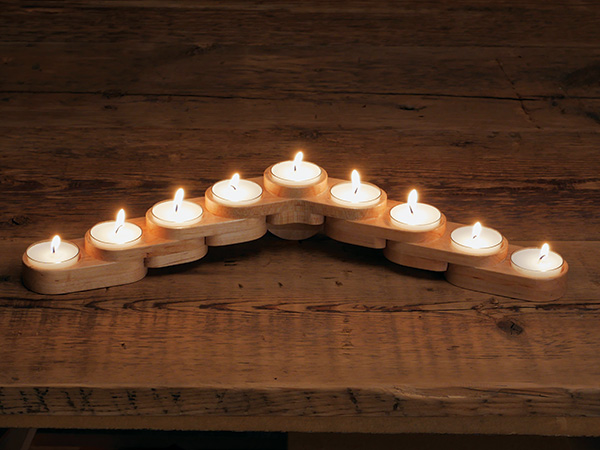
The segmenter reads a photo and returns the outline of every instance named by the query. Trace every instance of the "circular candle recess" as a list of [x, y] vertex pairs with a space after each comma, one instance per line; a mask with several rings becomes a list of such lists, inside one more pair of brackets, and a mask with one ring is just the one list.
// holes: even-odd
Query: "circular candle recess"
[[417, 203], [418, 195], [416, 190], [412, 190], [409, 195], [407, 203], [401, 204], [394, 207], [390, 210], [390, 215], [393, 220], [393, 224], [397, 227], [404, 230], [417, 232], [433, 230], [439, 226], [441, 219], [441, 212], [436, 208], [430, 205], [422, 203]]
[[330, 193], [333, 200], [337, 203], [346, 206], [350, 206], [354, 208], [365, 208], [371, 206], [377, 205], [381, 199], [382, 193], [381, 189], [374, 185], [369, 183], [360, 182], [360, 177], [357, 171], [353, 169], [351, 182], [343, 182], [332, 186]]
[[118, 214], [116, 221], [108, 221], [97, 224], [90, 231], [90, 235], [94, 244], [101, 248], [110, 249], [123, 249], [135, 245], [141, 239], [142, 233], [142, 229], [136, 225], [125, 221], [125, 211], [121, 209]]
[[303, 153], [299, 151], [293, 161], [284, 161], [276, 164], [271, 167], [271, 173], [275, 182], [281, 185], [295, 187], [304, 187], [309, 186], [318, 182], [322, 173], [322, 169], [317, 165], [313, 163], [303, 161]]
[[173, 200], [165, 200], [154, 205], [151, 210], [152, 216], [152, 220], [157, 224], [166, 228], [183, 228], [200, 222], [203, 214], [203, 208], [198, 204], [188, 201], [183, 200], [184, 194], [184, 190], [180, 188], [177, 191]]
[[216, 202], [224, 205], [233, 206], [241, 206], [251, 204], [256, 202], [262, 197], [262, 187], [256, 183], [248, 180], [241, 179], [237, 173], [229, 180], [223, 180], [218, 182], [212, 186], [212, 193]]
[[560, 274], [564, 261], [562, 257], [557, 253], [549, 250], [548, 244], [544, 244], [541, 248], [525, 248], [514, 252], [511, 256], [511, 265], [518, 271], [533, 278], [551, 278]]
[[33, 267], [40, 269], [63, 269], [73, 265], [79, 260], [80, 250], [76, 244], [66, 241], [61, 241], [59, 237], [55, 236], [52, 240], [41, 241], [33, 244], [27, 248], [26, 253], [28, 263]]
[[451, 237], [452, 243], [456, 248], [461, 250], [466, 253], [483, 256], [496, 254], [500, 251], [503, 238], [499, 232], [491, 228], [483, 227], [478, 221], [473, 227], [469, 226], [460, 227], [451, 232]]

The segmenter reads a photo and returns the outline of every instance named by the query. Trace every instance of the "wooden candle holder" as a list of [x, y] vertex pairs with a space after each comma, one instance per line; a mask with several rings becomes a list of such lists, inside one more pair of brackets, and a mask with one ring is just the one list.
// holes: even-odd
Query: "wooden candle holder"
[[235, 244], [259, 239], [268, 231], [281, 238], [296, 240], [307, 238], [323, 230], [326, 235], [338, 241], [371, 248], [382, 249], [385, 257], [396, 264], [427, 270], [443, 272], [450, 283], [468, 289], [535, 301], [551, 301], [559, 298], [565, 293], [568, 266], [565, 261], [558, 273], [550, 278], [533, 278], [513, 268], [510, 261], [510, 255], [521, 248], [510, 245], [504, 237], [496, 253], [485, 256], [469, 254], [452, 245], [450, 235], [460, 224], [448, 222], [443, 214], [437, 228], [423, 232], [404, 231], [395, 226], [390, 216], [390, 210], [400, 202], [388, 200], [384, 190], [377, 204], [366, 207], [343, 206], [335, 202], [330, 195], [330, 187], [345, 180], [330, 179], [324, 170], [316, 182], [307, 187], [283, 186], [277, 183], [268, 167], [263, 177], [249, 179], [263, 187], [263, 194], [257, 202], [249, 205], [232, 206], [219, 203], [209, 188], [204, 197], [186, 200], [201, 205], [204, 211], [201, 220], [193, 225], [177, 228], [167, 228], [157, 223], [149, 209], [145, 217], [128, 220], [142, 228], [142, 238], [131, 247], [120, 249], [99, 248], [90, 237], [89, 230], [84, 239], [73, 241], [80, 249], [79, 261], [67, 268], [45, 269], [32, 264], [25, 252], [23, 256], [23, 282], [30, 290], [44, 294], [59, 294], [131, 283], [142, 279], [149, 268], [163, 267], [195, 261], [206, 255], [208, 247]]

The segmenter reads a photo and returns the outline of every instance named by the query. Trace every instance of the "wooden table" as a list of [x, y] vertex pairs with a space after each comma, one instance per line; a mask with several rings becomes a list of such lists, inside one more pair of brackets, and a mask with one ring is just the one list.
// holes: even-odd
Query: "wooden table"
[[[364, 0], [336, 2], [89, 1], [0, 4], [0, 160], [0, 427], [105, 427], [255, 430], [561, 434], [600, 434], [600, 76], [600, 8], [587, 1], [408, 1], [398, 5]], [[321, 236], [295, 243], [269, 236], [252, 243], [211, 249], [203, 261], [156, 271], [137, 284], [59, 296], [36, 295], [21, 286], [20, 257], [28, 244], [59, 232], [66, 238], [81, 237], [94, 223], [111, 218], [120, 206], [136, 217], [181, 186], [197, 197], [213, 182], [237, 171], [256, 177], [270, 164], [289, 157], [299, 148], [334, 177], [345, 178], [354, 167], [398, 200], [418, 186], [423, 200], [439, 207], [451, 220], [468, 223], [481, 219], [520, 245], [548, 242], [571, 263], [568, 294], [554, 303], [540, 304], [463, 290], [446, 283], [440, 275], [393, 265], [378, 251], [342, 244]]]

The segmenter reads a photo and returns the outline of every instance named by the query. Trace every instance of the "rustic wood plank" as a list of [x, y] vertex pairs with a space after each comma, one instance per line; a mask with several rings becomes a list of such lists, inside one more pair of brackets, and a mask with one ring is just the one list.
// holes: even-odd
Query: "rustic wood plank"
[[[600, 37], [597, 5], [588, 1], [404, 2], [401, 8], [393, 3], [364, 1], [337, 2], [91, 1], [2, 3], [0, 18], [0, 146], [2, 150], [0, 180], [0, 412], [0, 425], [109, 426], [357, 431], [597, 433], [600, 414], [598, 313], [600, 302], [600, 222], [598, 56]], [[93, 223], [110, 216], [122, 205], [135, 217], [182, 183], [193, 196], [237, 168], [251, 177], [300, 148], [335, 177], [345, 177], [354, 166], [398, 200], [413, 186], [454, 221], [484, 219], [520, 245], [547, 239], [572, 265], [567, 296], [545, 305], [464, 291], [444, 282], [438, 275], [392, 265], [377, 251], [344, 245], [319, 236], [296, 244], [265, 236], [260, 242], [210, 249], [207, 259], [180, 267], [156, 270], [140, 284], [60, 296], [39, 296], [22, 288], [19, 257], [30, 242], [59, 230], [67, 237], [81, 236]]]
[[[465, 297], [462, 290], [446, 284], [438, 275], [402, 268], [387, 262], [378, 251], [350, 246], [322, 238], [296, 243], [266, 237], [259, 243], [250, 243], [232, 247], [212, 248], [204, 260], [184, 267], [155, 271], [143, 283], [93, 292], [54, 297], [39, 296], [25, 290], [19, 282], [19, 267], [12, 261], [3, 262], [3, 319], [8, 324], [23, 320], [31, 325], [7, 336], [2, 359], [6, 367], [19, 368], [19, 384], [36, 385], [60, 375], [63, 384], [82, 375], [83, 369], [90, 385], [104, 386], [108, 376], [101, 371], [110, 369], [115, 387], [132, 375], [129, 368], [154, 364], [153, 355], [167, 362], [165, 377], [177, 386], [197, 385], [205, 377], [208, 384], [224, 366], [242, 364], [244, 371], [233, 371], [226, 377], [261, 378], [270, 364], [289, 366], [301, 372], [301, 382], [348, 382], [358, 374], [345, 365], [356, 355], [372, 355], [360, 363], [367, 377], [380, 384], [400, 379], [426, 384], [439, 381], [440, 368], [447, 364], [465, 380], [477, 384], [499, 380], [550, 385], [592, 387], [597, 380], [591, 361], [599, 336], [587, 333], [587, 323], [597, 321], [598, 293], [598, 263], [593, 256], [599, 243], [555, 243], [556, 248], [572, 263], [572, 281], [566, 296], [558, 302], [543, 305], [470, 292]], [[336, 349], [345, 355], [334, 367], [328, 358], [311, 358]], [[489, 367], [485, 355], [501, 354], [507, 363], [501, 367]], [[80, 366], [78, 352], [92, 352], [95, 356], [91, 365]], [[28, 365], [26, 355], [38, 356], [41, 349], [48, 363]], [[192, 370], [201, 355], [220, 364]], [[24, 244], [2, 244], [5, 255], [15, 254]], [[127, 322], [153, 320], [153, 327], [130, 327]], [[102, 363], [117, 357], [124, 363], [119, 369]], [[5, 386], [13, 384], [10, 370], [1, 375]], [[277, 376], [279, 381], [292, 380], [295, 375], [281, 372]], [[427, 367], [410, 363], [415, 354], [420, 356]], [[176, 287], [166, 295], [159, 294], [166, 284]], [[368, 289], [360, 289], [364, 279], [372, 280]], [[251, 334], [248, 327], [258, 327], [265, 331]], [[375, 348], [366, 351], [373, 339], [380, 343]], [[372, 367], [391, 358], [395, 363]], [[171, 344], [177, 347], [176, 352], [164, 352]], [[457, 380], [451, 376], [444, 382], [453, 385]], [[82, 338], [87, 345], [72, 347]], [[313, 370], [323, 364], [330, 369]], [[144, 383], [143, 376], [132, 384]], [[310, 354], [312, 364], [304, 365]], [[244, 365], [257, 358], [250, 368]], [[261, 278], [254, 276], [260, 267]]]
[[[307, 302], [301, 283], [297, 279], [306, 263], [315, 264], [319, 267], [308, 273], [319, 273], [314, 282], [321, 284], [320, 288], [334, 303], [330, 310], [352, 311], [352, 302], [343, 301], [347, 295], [364, 305], [356, 312], [368, 312], [372, 307], [378, 311], [402, 311], [403, 308], [383, 306], [391, 299], [409, 303], [408, 310], [417, 307], [417, 311], [442, 308], [446, 310], [468, 310], [486, 307], [493, 310], [504, 307], [510, 310], [516, 307], [537, 310], [560, 310], [563, 304], [585, 304], [586, 308], [596, 309], [598, 298], [597, 288], [599, 281], [597, 270], [598, 264], [592, 252], [597, 248], [597, 242], [552, 242], [553, 246], [570, 262], [570, 279], [567, 295], [558, 301], [546, 304], [501, 298], [502, 304], [488, 294], [469, 292], [466, 296], [457, 297], [452, 294], [466, 294], [463, 290], [444, 284], [442, 275], [400, 267], [385, 260], [381, 251], [338, 243], [323, 236], [300, 242], [283, 241], [268, 235], [257, 242], [244, 244], [239, 246], [212, 248], [204, 259], [190, 265], [152, 271], [144, 283], [160, 286], [160, 275], [178, 274], [173, 279], [183, 279], [176, 293], [169, 292], [169, 297], [175, 300], [180, 296], [196, 299], [184, 307], [193, 309], [205, 297], [198, 297], [194, 280], [213, 271], [225, 281], [206, 280], [212, 285], [210, 299], [216, 302], [224, 302], [244, 293], [262, 300], [265, 290], [277, 302], [289, 302], [294, 299], [291, 309], [302, 308], [308, 313], [314, 305]], [[25, 305], [31, 307], [53, 305], [55, 300], [79, 300], [77, 309], [87, 311], [86, 304], [102, 291], [55, 297], [42, 296], [25, 291], [20, 281], [21, 268], [19, 264], [21, 255], [29, 242], [23, 238], [15, 242], [2, 242], [4, 258], [1, 266], [3, 291], [5, 295], [3, 306], [8, 309], [14, 300], [28, 301]], [[283, 289], [277, 280], [279, 271], [275, 264], [264, 271], [271, 281], [263, 285], [259, 279], [252, 280], [252, 260], [262, 267], [280, 259], [281, 266], [288, 253], [295, 256], [288, 265], [291, 272], [287, 278], [278, 281], [298, 291], [290, 298], [289, 288]], [[357, 265], [366, 276], [382, 280], [382, 285], [375, 284], [368, 290], [360, 290], [361, 280], [353, 278], [351, 265]], [[393, 286], [388, 286], [390, 280], [399, 283], [412, 283], [413, 293], [419, 297], [419, 301], [399, 298]], [[118, 296], [116, 300], [106, 293], [102, 293], [102, 308], [118, 311], [126, 297]], [[227, 280], [237, 275], [246, 281], [242, 288], [236, 282]], [[122, 293], [139, 291], [129, 286], [119, 288]], [[333, 262], [350, 266], [343, 270], [338, 270]], [[519, 245], [530, 245], [534, 242], [515, 241]], [[139, 290], [147, 292], [140, 284]], [[321, 255], [327, 261], [320, 262]], [[154, 304], [149, 300], [149, 308]]]
[[113, 97], [99, 94], [86, 94], [6, 93], [1, 97], [0, 112], [5, 118], [3, 126], [28, 126], [32, 120], [39, 126], [65, 127], [128, 127], [193, 129], [204, 128], [247, 130], [285, 126], [288, 117], [295, 117], [294, 127], [326, 127], [381, 130], [397, 127], [416, 130], [456, 130], [519, 131], [536, 129], [593, 131], [598, 129], [600, 99], [553, 99], [533, 100], [478, 98], [410, 95], [398, 97], [393, 95], [322, 95], [318, 101], [304, 100], [301, 96], [283, 99], [259, 96], [247, 98], [234, 95], [214, 98], [209, 96], [131, 95]]
[[549, 435], [560, 436], [596, 436], [599, 422], [596, 417], [518, 417], [483, 416], [466, 419], [462, 417], [360, 417], [352, 416], [336, 417], [238, 416], [196, 416], [190, 415], [168, 416], [72, 416], [30, 415], [0, 415], [0, 423], [10, 426], [23, 426], [34, 424], [47, 428], [126, 429], [191, 430], [260, 431], [282, 431], [342, 433], [360, 432], [367, 433], [428, 433], [495, 434]]
[[[598, 335], [587, 332], [598, 320], [598, 263], [583, 248], [600, 248], [600, 243], [564, 243], [556, 246], [571, 261], [574, 283], [564, 300], [546, 306], [470, 292], [465, 300], [456, 300], [459, 291], [436, 277], [386, 263], [378, 252], [346, 246], [327, 240], [293, 245], [272, 238], [262, 242], [260, 253], [255, 243], [211, 250], [205, 261], [182, 268], [156, 272], [142, 283], [94, 292], [50, 298], [29, 293], [20, 285], [13, 262], [4, 263], [3, 299], [0, 329], [6, 330], [0, 360], [7, 369], [0, 372], [1, 402], [4, 413], [114, 415], [118, 414], [315, 415], [467, 416], [484, 414], [593, 416], [599, 414], [598, 365], [591, 364], [600, 349]], [[166, 284], [175, 287], [166, 295], [158, 294]], [[488, 358], [500, 358], [502, 365], [490, 365]], [[4, 254], [11, 254], [10, 245], [2, 244]], [[369, 290], [359, 287], [370, 279]], [[86, 380], [85, 387], [76, 387], [82, 378]]]
[[[57, 231], [68, 237], [81, 237], [94, 223], [113, 216], [116, 210], [125, 206], [130, 217], [143, 216], [149, 207], [183, 185], [190, 196], [201, 196], [212, 183], [240, 169], [245, 176], [259, 175], [269, 164], [286, 158], [299, 148], [334, 177], [346, 178], [353, 167], [358, 167], [365, 178], [381, 186], [392, 199], [403, 200], [412, 187], [417, 187], [423, 199], [439, 208], [452, 220], [466, 223], [482, 220], [500, 230], [511, 240], [600, 240], [600, 217], [593, 213], [600, 203], [600, 155], [596, 149], [600, 142], [595, 132], [485, 131], [418, 131], [398, 129], [378, 130], [337, 130], [320, 124], [313, 127], [291, 127], [254, 130], [108, 129], [39, 128], [35, 129], [5, 128], [0, 138], [4, 159], [0, 186], [6, 195], [0, 196], [0, 239], [17, 238], [42, 239]], [[89, 175], [89, 166], [104, 167], [102, 172]], [[94, 198], [95, 210], [89, 211], [88, 198]], [[44, 195], [44, 200], [31, 194]]]
[[426, 47], [422, 46], [385, 47], [359, 44], [337, 44], [320, 48], [317, 54], [312, 46], [284, 47], [280, 45], [219, 45], [203, 48], [191, 43], [133, 43], [126, 46], [116, 43], [11, 43], [0, 44], [0, 76], [4, 79], [1, 90], [9, 92], [33, 91], [75, 93], [103, 92], [107, 97], [128, 94], [157, 95], [164, 94], [254, 97], [258, 91], [269, 91], [269, 97], [280, 98], [301, 95], [306, 98], [315, 98], [324, 93], [408, 95], [439, 95], [477, 97], [524, 98], [541, 97], [599, 97], [600, 88], [597, 84], [599, 49], [554, 49], [549, 55], [547, 49], [533, 48]]
[[598, 10], [593, 2], [504, 2], [483, 4], [474, 0], [460, 3], [403, 2], [402, 7], [386, 4], [374, 7], [370, 1], [357, 2], [352, 5], [336, 2], [247, 3], [236, 3], [228, 7], [215, 2], [175, 3], [175, 7], [165, 6], [165, 2], [155, 2], [146, 6], [141, 2], [63, 4], [59, 2], [30, 3], [22, 7], [17, 3], [9, 2], [4, 5], [0, 21], [2, 41], [33, 42], [112, 42], [169, 42], [178, 41], [195, 42], [203, 47], [218, 43], [270, 44], [276, 42], [282, 45], [319, 45], [337, 43], [365, 43], [383, 46], [396, 45], [465, 45], [494, 46], [498, 45], [556, 47], [598, 47]]

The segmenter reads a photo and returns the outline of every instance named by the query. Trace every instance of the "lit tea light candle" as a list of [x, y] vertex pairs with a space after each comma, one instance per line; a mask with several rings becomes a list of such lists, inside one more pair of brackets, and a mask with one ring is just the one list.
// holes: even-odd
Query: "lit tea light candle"
[[541, 248], [525, 248], [514, 252], [511, 256], [511, 264], [516, 270], [533, 278], [551, 278], [560, 274], [564, 261], [558, 253], [551, 251], [548, 244], [544, 243]]
[[135, 244], [141, 239], [142, 233], [142, 229], [136, 225], [125, 221], [125, 212], [122, 208], [118, 213], [115, 221], [108, 221], [97, 224], [90, 231], [90, 235], [94, 244], [104, 248], [113, 249], [120, 249], [129, 247]]
[[74, 265], [79, 259], [80, 250], [78, 246], [70, 242], [61, 241], [60, 237], [57, 234], [52, 240], [48, 240], [35, 243], [28, 247], [26, 254], [28, 262], [31, 266], [40, 269], [62, 269]]
[[492, 255], [496, 253], [500, 250], [503, 238], [499, 232], [491, 228], [483, 227], [478, 221], [473, 227], [467, 226], [458, 228], [451, 232], [451, 236], [452, 244], [457, 248], [469, 254], [485, 256], [486, 255]]
[[322, 170], [318, 165], [309, 162], [303, 161], [303, 152], [298, 152], [293, 161], [286, 161], [278, 163], [272, 166], [271, 173], [277, 183], [283, 185], [300, 187], [309, 186], [318, 182], [322, 172]]
[[221, 204], [232, 206], [238, 206], [251, 204], [256, 202], [262, 197], [262, 187], [256, 183], [248, 180], [240, 179], [240, 175], [236, 173], [230, 180], [223, 180], [217, 183], [212, 186], [212, 192], [216, 201]]
[[159, 225], [168, 228], [183, 228], [200, 222], [203, 212], [203, 208], [198, 204], [184, 200], [184, 190], [180, 187], [176, 192], [173, 200], [166, 200], [158, 203], [152, 207], [151, 211], [153, 221]]
[[359, 173], [353, 169], [351, 176], [351, 182], [343, 182], [332, 186], [330, 193], [332, 198], [336, 203], [357, 208], [362, 208], [372, 206], [379, 203], [382, 193], [378, 187], [372, 184], [361, 182]]
[[390, 215], [393, 220], [394, 225], [404, 230], [417, 232], [422, 231], [429, 231], [438, 227], [441, 220], [441, 212], [436, 208], [428, 204], [418, 203], [418, 193], [414, 188], [409, 194], [407, 203], [401, 204], [396, 206], [390, 210]]

